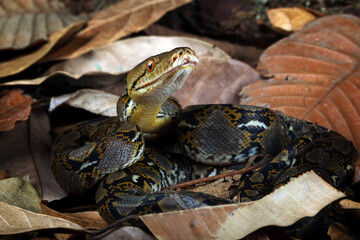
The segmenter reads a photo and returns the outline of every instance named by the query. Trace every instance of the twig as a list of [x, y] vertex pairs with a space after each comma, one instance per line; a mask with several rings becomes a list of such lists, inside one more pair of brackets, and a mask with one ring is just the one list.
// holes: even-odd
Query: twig
[[[173, 190], [183, 188], [185, 188], [199, 184], [217, 180], [225, 177], [232, 176], [238, 174], [243, 174], [254, 170], [264, 165], [270, 161], [271, 159], [272, 161], [272, 156], [268, 155], [267, 154], [264, 158], [254, 165], [239, 170], [231, 171], [233, 172], [228, 172], [221, 174], [215, 176], [198, 179], [175, 185], [162, 189], [165, 190]], [[250, 165], [255, 159], [256, 158], [254, 158], [253, 158], [249, 160]]]

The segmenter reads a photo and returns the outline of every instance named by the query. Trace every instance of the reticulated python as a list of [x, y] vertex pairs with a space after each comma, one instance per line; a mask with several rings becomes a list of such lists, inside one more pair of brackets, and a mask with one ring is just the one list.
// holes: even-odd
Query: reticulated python
[[[185, 47], [176, 49], [149, 58], [137, 65], [127, 76], [127, 91], [118, 101], [118, 117], [104, 120], [96, 120], [81, 124], [63, 133], [55, 142], [52, 149], [52, 168], [59, 184], [69, 193], [83, 193], [103, 178], [96, 195], [96, 200], [100, 214], [108, 223], [132, 214], [143, 214], [193, 208], [202, 206], [228, 203], [230, 202], [204, 193], [182, 192], [160, 192], [163, 188], [182, 182], [217, 174], [229, 168], [220, 165], [236, 164], [237, 168], [244, 166], [250, 157], [260, 153], [273, 155], [273, 159], [268, 165], [242, 180], [240, 188], [240, 200], [245, 201], [259, 199], [290, 179], [312, 169], [335, 187], [340, 187], [352, 171], [356, 152], [351, 142], [335, 132], [308, 122], [289, 117], [279, 112], [262, 107], [218, 104], [191, 106], [182, 110], [176, 99], [169, 97], [180, 88], [199, 60], [195, 52]], [[144, 134], [147, 139], [165, 137], [176, 130], [181, 147], [186, 156], [177, 154], [166, 153], [150, 148], [144, 148]]]

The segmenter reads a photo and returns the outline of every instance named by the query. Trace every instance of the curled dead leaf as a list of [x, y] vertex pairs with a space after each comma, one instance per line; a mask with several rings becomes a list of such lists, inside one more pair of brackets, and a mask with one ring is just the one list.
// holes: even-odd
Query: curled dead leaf
[[321, 18], [309, 24], [305, 28], [278, 42], [271, 46], [262, 54], [258, 68], [261, 73], [273, 75], [272, 79], [261, 81], [247, 86], [239, 93], [242, 95], [241, 104], [262, 105], [281, 111], [290, 116], [310, 121], [331, 129], [340, 133], [353, 142], [356, 147], [360, 149], [360, 75], [360, 19], [350, 15], [334, 15]]
[[116, 106], [119, 96], [104, 92], [99, 90], [91, 89], [83, 89], [73, 93], [64, 95], [51, 98], [50, 102], [49, 111], [51, 112], [55, 110], [58, 106], [65, 103], [73, 107], [80, 108], [86, 110], [90, 112], [104, 116], [116, 116]]
[[12, 130], [15, 126], [15, 121], [22, 121], [27, 120], [30, 114], [31, 110], [31, 104], [35, 101], [29, 96], [22, 94], [23, 90], [12, 90], [10, 91], [5, 91], [0, 94], [0, 131], [7, 131]]
[[83, 26], [83, 23], [74, 23], [50, 36], [48, 42], [33, 50], [29, 52], [24, 52], [23, 55], [19, 55], [12, 58], [8, 57], [4, 60], [0, 62], [0, 78], [3, 77], [12, 75], [20, 72], [35, 63], [49, 52], [55, 45], [59, 41], [74, 33], [76, 31]]
[[316, 215], [322, 208], [334, 201], [346, 195], [334, 188], [312, 171], [310, 171], [291, 181], [260, 200], [248, 203], [242, 203], [216, 206], [157, 214], [153, 214], [145, 215], [140, 217], [156, 237], [160, 239], [240, 239], [259, 228], [270, 225], [283, 226], [287, 226], [292, 224], [303, 217]]

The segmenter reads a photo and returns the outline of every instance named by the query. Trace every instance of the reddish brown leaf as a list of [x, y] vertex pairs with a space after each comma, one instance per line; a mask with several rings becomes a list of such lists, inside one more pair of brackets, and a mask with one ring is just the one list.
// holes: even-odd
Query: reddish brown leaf
[[34, 100], [29, 96], [22, 94], [22, 90], [13, 90], [11, 91], [6, 91], [0, 94], [1, 98], [0, 99], [0, 131], [7, 131], [12, 130], [15, 126], [15, 122], [20, 120], [23, 121], [27, 119], [31, 111], [31, 105]]
[[244, 88], [241, 93], [244, 97], [241, 102], [242, 104], [263, 105], [282, 111], [291, 116], [317, 123], [325, 127], [335, 130], [354, 142], [358, 149], [360, 145], [360, 46], [360, 19], [350, 15], [333, 15], [314, 21], [302, 30], [278, 42], [270, 47], [262, 54], [258, 68], [263, 74], [275, 77], [270, 80], [258, 82]]

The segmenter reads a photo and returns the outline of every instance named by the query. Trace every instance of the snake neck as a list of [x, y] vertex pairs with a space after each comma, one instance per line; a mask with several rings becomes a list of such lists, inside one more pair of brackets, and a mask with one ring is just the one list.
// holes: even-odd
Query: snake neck
[[[170, 131], [174, 128], [175, 124], [175, 119], [177, 112], [182, 108], [175, 100], [171, 98], [165, 101], [157, 102], [153, 102], [138, 104], [126, 93], [120, 97], [117, 106], [117, 113], [121, 121], [130, 121], [136, 123], [144, 133], [152, 133], [161, 134]], [[164, 110], [163, 112], [162, 107]]]

